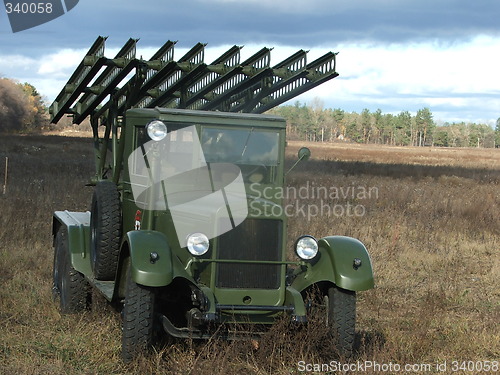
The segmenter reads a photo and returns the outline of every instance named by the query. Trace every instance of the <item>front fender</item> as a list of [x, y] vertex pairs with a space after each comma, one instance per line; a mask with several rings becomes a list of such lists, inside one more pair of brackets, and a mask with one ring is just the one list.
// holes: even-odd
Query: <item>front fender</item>
[[[126, 234], [130, 255], [131, 275], [132, 279], [138, 284], [154, 287], [166, 286], [171, 283], [174, 275], [172, 253], [165, 235], [160, 232], [148, 230], [141, 230], [139, 231], [131, 231]], [[153, 262], [151, 258], [152, 251], [158, 254], [157, 260]]]
[[[303, 290], [316, 283], [324, 281], [331, 282], [343, 289], [354, 291], [361, 291], [370, 289], [374, 287], [374, 282], [372, 266], [370, 257], [364, 245], [358, 240], [350, 237], [340, 236], [329, 236], [318, 240], [319, 252], [318, 256], [305, 266], [298, 269], [295, 273], [295, 279], [291, 285], [299, 290]], [[354, 264], [355, 259], [360, 259], [361, 265], [357, 267]]]
[[[340, 236], [330, 236], [321, 239], [318, 243], [319, 247], [323, 252], [328, 253], [331, 259], [331, 263], [335, 277], [335, 284], [344, 289], [355, 291], [367, 290], [374, 287], [374, 280], [371, 260], [367, 250], [363, 243], [356, 239], [350, 237]], [[358, 267], [354, 266], [355, 259], [359, 259], [362, 264]]]

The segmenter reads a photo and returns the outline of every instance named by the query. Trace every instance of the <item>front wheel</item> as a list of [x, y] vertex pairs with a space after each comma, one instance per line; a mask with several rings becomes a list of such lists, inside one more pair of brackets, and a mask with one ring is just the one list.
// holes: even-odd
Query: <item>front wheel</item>
[[347, 358], [352, 356], [355, 336], [356, 304], [356, 292], [345, 290], [334, 286], [329, 288], [324, 296], [327, 315], [326, 320], [327, 325], [333, 336], [334, 343], [340, 355]]
[[125, 302], [123, 310], [122, 355], [123, 362], [129, 362], [139, 355], [146, 352], [153, 343], [153, 336], [155, 320], [155, 294], [153, 289], [137, 284], [131, 279], [130, 270], [127, 273]]

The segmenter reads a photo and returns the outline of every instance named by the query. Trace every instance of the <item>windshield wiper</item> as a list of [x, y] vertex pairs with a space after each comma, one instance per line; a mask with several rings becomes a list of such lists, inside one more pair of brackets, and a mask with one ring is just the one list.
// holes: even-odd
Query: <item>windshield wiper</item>
[[254, 130], [254, 127], [252, 127], [248, 134], [243, 150], [241, 154], [241, 156], [242, 158], [244, 154], [247, 148], [247, 147], [250, 137], [252, 134]]

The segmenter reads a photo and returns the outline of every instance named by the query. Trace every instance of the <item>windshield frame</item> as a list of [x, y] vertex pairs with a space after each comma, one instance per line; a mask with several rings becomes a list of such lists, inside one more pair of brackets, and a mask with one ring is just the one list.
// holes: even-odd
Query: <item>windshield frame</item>
[[[263, 185], [274, 185], [283, 183], [284, 153], [285, 142], [284, 140], [285, 134], [284, 129], [276, 127], [263, 127], [250, 124], [248, 126], [240, 125], [236, 126], [232, 125], [210, 124], [206, 124], [198, 122], [185, 123], [181, 122], [169, 122], [165, 121], [169, 135], [173, 132], [194, 126], [196, 130], [202, 155], [195, 153], [192, 163], [205, 162], [208, 164], [225, 163], [233, 164], [239, 167], [243, 175], [245, 184], [257, 183]], [[206, 148], [203, 145], [203, 135], [210, 131], [224, 133], [229, 133], [238, 134], [244, 136], [240, 140], [240, 145], [237, 152], [228, 157], [215, 160], [206, 152]], [[254, 135], [268, 135], [272, 146], [272, 162], [263, 162], [248, 163], [249, 159], [243, 160], [237, 160], [234, 154], [242, 154], [246, 155], [256, 145], [255, 141], [259, 140]], [[140, 132], [144, 133], [143, 126], [136, 126], [134, 133], [134, 147], [140, 147], [146, 142], [152, 141], [144, 134], [139, 138]], [[260, 179], [255, 172], [258, 167], [264, 167], [259, 171], [263, 173], [264, 178]], [[136, 175], [133, 165], [129, 171], [130, 175]]]
[[[203, 149], [203, 134], [206, 129], [224, 132], [225, 131], [243, 131], [246, 135], [245, 140], [242, 144], [241, 151], [244, 153], [248, 152], [248, 148], [252, 141], [252, 137], [256, 134], [277, 134], [274, 140], [275, 156], [273, 165], [264, 165], [258, 162], [253, 164], [247, 163], [241, 163], [240, 160], [235, 160], [231, 158], [221, 159], [217, 161], [210, 161], [210, 156], [208, 159], [204, 149], [203, 150], [207, 163], [220, 162], [230, 163], [238, 166], [242, 172], [245, 184], [250, 185], [263, 185], [261, 187], [281, 185], [284, 183], [284, 166], [285, 130], [277, 127], [268, 127], [256, 126], [253, 124], [236, 126], [232, 126], [213, 124], [201, 124], [199, 131], [200, 140]], [[260, 173], [264, 173], [263, 178], [256, 177]]]

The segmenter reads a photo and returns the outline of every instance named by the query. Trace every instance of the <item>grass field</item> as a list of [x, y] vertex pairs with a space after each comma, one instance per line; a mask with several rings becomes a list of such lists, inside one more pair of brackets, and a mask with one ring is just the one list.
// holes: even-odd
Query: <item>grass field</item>
[[[481, 373], [478, 366], [500, 359], [500, 166], [500, 150], [416, 148], [308, 144], [313, 154], [311, 160], [298, 166], [288, 177], [289, 185], [296, 188], [326, 187], [329, 193], [297, 198], [305, 211], [294, 211], [289, 220], [289, 232], [292, 239], [305, 232], [317, 237], [332, 234], [353, 236], [363, 241], [371, 253], [377, 288], [358, 294], [357, 337], [357, 355], [343, 364], [400, 365], [414, 365], [409, 373]], [[52, 260], [51, 215], [54, 210], [88, 210], [92, 189], [84, 186], [93, 171], [92, 146], [89, 138], [48, 136], [0, 136], [0, 188], [3, 184], [5, 156], [10, 159], [6, 195], [0, 195], [0, 374], [271, 374], [334, 373], [332, 366], [341, 361], [322, 340], [318, 327], [290, 335], [281, 321], [259, 342], [226, 342], [214, 339], [207, 342], [178, 341], [171, 345], [158, 346], [154, 353], [130, 365], [120, 363], [120, 317], [96, 294], [91, 311], [78, 315], [62, 316], [52, 301]], [[474, 361], [470, 371], [453, 371], [454, 361]], [[301, 143], [290, 142], [287, 153], [291, 164]], [[395, 372], [366, 368], [365, 371], [335, 372], [374, 374]], [[321, 214], [309, 208], [327, 206], [337, 209]], [[291, 196], [287, 203], [295, 204]]]

